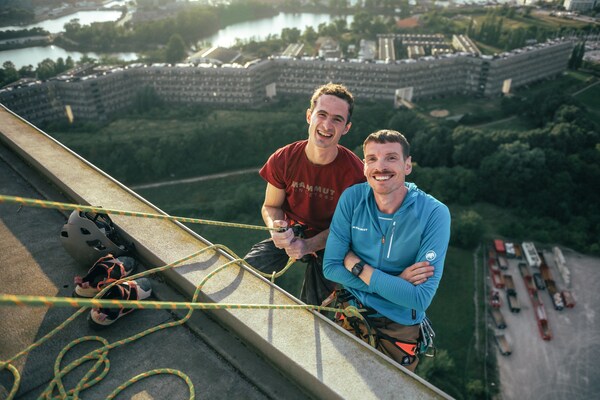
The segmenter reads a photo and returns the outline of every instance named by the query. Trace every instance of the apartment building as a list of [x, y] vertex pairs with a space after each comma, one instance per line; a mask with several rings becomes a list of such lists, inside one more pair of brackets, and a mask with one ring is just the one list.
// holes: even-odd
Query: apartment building
[[131, 65], [125, 68], [97, 69], [83, 76], [62, 76], [43, 82], [35, 81], [0, 89], [0, 102], [33, 123], [38, 124], [69, 117], [76, 121], [103, 121], [133, 106], [138, 96], [148, 89], [165, 103], [185, 105], [206, 104], [258, 107], [267, 100], [282, 95], [308, 95], [322, 82], [333, 81], [348, 85], [357, 97], [389, 103], [390, 107], [397, 105], [398, 93], [410, 92], [412, 101], [456, 94], [471, 94], [483, 96], [496, 96], [507, 92], [507, 88], [514, 88], [557, 75], [566, 69], [574, 44], [567, 40], [555, 40], [493, 56], [480, 56], [470, 53], [458, 53], [399, 60], [319, 59], [311, 58], [273, 57], [263, 60], [255, 60], [246, 64], [176, 64]]
[[598, 4], [598, 0], [565, 0], [563, 4], [564, 8], [569, 11], [587, 11], [592, 9]]

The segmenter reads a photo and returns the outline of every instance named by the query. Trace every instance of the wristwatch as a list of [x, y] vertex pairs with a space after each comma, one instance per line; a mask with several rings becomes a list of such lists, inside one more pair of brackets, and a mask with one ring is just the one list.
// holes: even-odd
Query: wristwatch
[[351, 272], [354, 276], [359, 277], [363, 270], [365, 263], [365, 262], [361, 260], [355, 264], [352, 268]]

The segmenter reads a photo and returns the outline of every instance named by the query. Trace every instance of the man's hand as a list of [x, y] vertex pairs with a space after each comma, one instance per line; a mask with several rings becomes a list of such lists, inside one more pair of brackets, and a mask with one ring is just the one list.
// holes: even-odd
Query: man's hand
[[290, 244], [290, 245], [285, 248], [287, 255], [294, 260], [298, 260], [302, 259], [305, 255], [310, 254], [316, 254], [311, 252], [306, 239], [295, 237]]
[[418, 285], [425, 282], [430, 277], [433, 275], [434, 267], [430, 265], [428, 261], [424, 261], [422, 262], [418, 262], [405, 269], [399, 276], [414, 285]]
[[288, 229], [286, 221], [282, 220], [274, 220], [273, 223], [273, 228], [282, 228], [279, 230], [272, 230], [270, 233], [274, 243], [277, 248], [281, 249], [285, 249], [289, 247], [294, 239], [293, 229]]

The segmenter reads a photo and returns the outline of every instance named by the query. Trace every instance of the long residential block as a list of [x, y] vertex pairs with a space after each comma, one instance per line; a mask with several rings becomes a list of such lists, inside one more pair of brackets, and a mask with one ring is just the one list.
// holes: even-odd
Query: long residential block
[[574, 45], [571, 40], [553, 40], [545, 43], [527, 47], [492, 56], [481, 56], [470, 53], [461, 53], [422, 57], [418, 59], [361, 61], [357, 60], [280, 57], [252, 61], [244, 65], [236, 64], [169, 64], [137, 65], [89, 72], [84, 75], [64, 75], [45, 81], [32, 81], [0, 90], [0, 103], [32, 123], [37, 124], [67, 119], [78, 121], [104, 121], [150, 98], [157, 99], [166, 104], [181, 105], [212, 104], [222, 106], [259, 107], [271, 99], [287, 95], [309, 95], [317, 86], [329, 81], [346, 84], [358, 98], [387, 102], [392, 106], [399, 104], [400, 93], [412, 92], [411, 101], [460, 94], [494, 96], [533, 82], [553, 77], [566, 70]]

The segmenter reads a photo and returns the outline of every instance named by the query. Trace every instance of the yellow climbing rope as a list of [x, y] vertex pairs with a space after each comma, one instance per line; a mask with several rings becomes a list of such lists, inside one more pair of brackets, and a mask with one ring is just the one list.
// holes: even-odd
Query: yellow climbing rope
[[279, 228], [271, 228], [263, 226], [225, 222], [193, 218], [173, 216], [162, 214], [129, 211], [99, 207], [81, 205], [69, 203], [57, 202], [13, 196], [0, 195], [0, 203], [17, 204], [24, 206], [51, 209], [58, 209], [64, 211], [71, 211], [75, 210], [79, 211], [92, 212], [99, 214], [113, 214], [125, 216], [129, 216], [146, 218], [170, 220], [189, 223], [241, 228], [259, 230], [276, 230]]
[[[182, 325], [188, 321], [195, 309], [300, 309], [320, 311], [338, 312], [363, 319], [360, 311], [354, 307], [343, 309], [310, 305], [235, 304], [213, 303], [200, 303], [196, 301], [204, 284], [218, 273], [231, 265], [243, 265], [272, 280], [281, 275], [293, 264], [294, 260], [290, 259], [284, 269], [278, 273], [266, 274], [255, 269], [224, 245], [211, 245], [167, 265], [142, 272], [126, 278], [113, 282], [105, 287], [92, 299], [48, 297], [44, 296], [27, 296], [0, 294], [0, 305], [62, 307], [81, 307], [65, 321], [41, 338], [6, 361], [0, 361], [0, 370], [7, 369], [13, 374], [14, 382], [7, 399], [13, 400], [20, 386], [21, 378], [19, 373], [12, 363], [41, 345], [63, 329], [80, 315], [88, 308], [116, 308], [187, 309], [188, 313], [180, 320], [161, 324], [127, 338], [111, 343], [99, 336], [88, 336], [77, 339], [68, 344], [59, 354], [54, 366], [54, 378], [39, 398], [46, 399], [63, 399], [67, 398], [78, 399], [80, 392], [100, 382], [109, 371], [110, 367], [108, 352], [113, 349], [135, 341], [160, 330]], [[116, 284], [174, 268], [186, 261], [192, 259], [209, 250], [221, 250], [232, 256], [232, 260], [218, 267], [204, 278], [196, 288], [191, 302], [130, 301], [106, 300], [101, 298], [103, 294]], [[26, 206], [107, 213], [138, 217], [168, 219], [184, 222], [198, 223], [245, 228], [269, 230], [271, 228], [240, 224], [236, 224], [156, 214], [141, 213], [62, 203], [0, 195], [0, 202], [21, 204]], [[139, 375], [125, 382], [108, 395], [107, 399], [112, 399], [129, 386], [147, 377], [159, 374], [169, 374], [176, 375], [188, 385], [190, 399], [195, 399], [195, 389], [189, 377], [180, 371], [169, 369], [157, 369]], [[62, 382], [62, 378], [75, 368], [90, 360], [95, 360], [94, 364], [73, 389], [67, 391]], [[68, 351], [77, 345], [89, 341], [98, 341], [102, 346], [61, 367], [63, 358]], [[97, 373], [99, 367], [103, 367], [101, 372]]]

